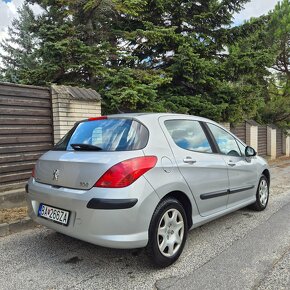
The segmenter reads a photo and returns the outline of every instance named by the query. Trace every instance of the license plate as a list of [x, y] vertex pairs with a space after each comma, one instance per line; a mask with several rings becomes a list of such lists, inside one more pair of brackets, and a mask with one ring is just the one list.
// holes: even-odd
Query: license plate
[[53, 207], [44, 204], [40, 204], [38, 212], [38, 216], [45, 218], [64, 225], [68, 225], [69, 220], [70, 212], [68, 211]]

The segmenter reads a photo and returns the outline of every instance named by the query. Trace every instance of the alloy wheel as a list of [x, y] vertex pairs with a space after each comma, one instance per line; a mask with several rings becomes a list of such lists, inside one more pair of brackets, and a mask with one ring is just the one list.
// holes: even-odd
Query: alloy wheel
[[269, 195], [267, 181], [264, 179], [262, 179], [259, 186], [259, 197], [261, 205], [264, 206], [267, 204], [268, 196]]
[[171, 257], [175, 255], [178, 251], [181, 245], [183, 240], [185, 227], [183, 217], [181, 213], [176, 209], [168, 209], [164, 214], [161, 219], [159, 223], [157, 234], [157, 241], [158, 247], [162, 255], [167, 257]]

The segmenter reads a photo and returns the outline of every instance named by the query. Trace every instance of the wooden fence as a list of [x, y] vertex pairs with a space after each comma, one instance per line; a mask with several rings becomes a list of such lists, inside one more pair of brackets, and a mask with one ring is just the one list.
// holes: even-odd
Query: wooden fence
[[[40, 87], [0, 83], [0, 192], [23, 187], [30, 175], [35, 162], [41, 155], [52, 147], [55, 138], [57, 141], [73, 124], [75, 121], [92, 116], [98, 116], [101, 112], [101, 98], [99, 94], [92, 90], [61, 86], [54, 86], [51, 94], [51, 89]], [[260, 125], [252, 121], [246, 121], [236, 125], [223, 124], [228, 128], [242, 140], [249, 145], [255, 147], [261, 156], [270, 155], [271, 158], [279, 157], [283, 155], [289, 156], [290, 152], [290, 137], [286, 137], [279, 128], [273, 128], [272, 126]]]
[[267, 154], [267, 126], [265, 125], [259, 125], [258, 128], [258, 154], [262, 156], [266, 156]]
[[[247, 144], [254, 147], [257, 151], [260, 156], [272, 158], [271, 159], [283, 156], [289, 156], [290, 152], [290, 137], [285, 134], [281, 129], [276, 127], [272, 125], [262, 125], [255, 122], [256, 121], [249, 120], [235, 125], [231, 124], [230, 127], [231, 132], [235, 134], [239, 138]], [[254, 126], [257, 130], [252, 130]]]
[[283, 144], [284, 138], [283, 133], [281, 129], [277, 128], [276, 131], [276, 156], [279, 157], [283, 155]]
[[246, 142], [246, 126], [245, 122], [242, 123], [234, 125], [232, 123], [230, 127], [231, 132], [232, 132], [240, 139], [244, 142]]
[[53, 144], [52, 119], [51, 100], [50, 90], [47, 88], [0, 83], [0, 191], [8, 190], [22, 187], [29, 177], [35, 162], [43, 153], [51, 148]]

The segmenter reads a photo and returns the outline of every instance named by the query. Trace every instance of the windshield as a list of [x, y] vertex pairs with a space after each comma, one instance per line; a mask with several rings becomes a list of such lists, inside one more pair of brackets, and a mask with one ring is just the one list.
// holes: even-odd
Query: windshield
[[82, 122], [78, 124], [61, 139], [52, 150], [72, 150], [91, 151], [95, 149], [95, 151], [123, 151], [144, 149], [148, 141], [148, 131], [146, 127], [137, 121], [130, 119], [109, 119], [111, 118], [99, 120]]

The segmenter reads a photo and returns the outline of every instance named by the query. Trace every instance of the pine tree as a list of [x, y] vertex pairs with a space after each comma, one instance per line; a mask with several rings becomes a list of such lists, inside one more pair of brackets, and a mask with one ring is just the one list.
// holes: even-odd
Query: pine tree
[[37, 65], [31, 68], [27, 66], [26, 72], [29, 78], [18, 78], [22, 82], [41, 85], [50, 83], [67, 84], [90, 87], [99, 91], [105, 100], [105, 109], [106, 113], [122, 111], [170, 111], [201, 115], [220, 121], [236, 122], [245, 118], [255, 116], [263, 104], [268, 83], [264, 79], [269, 74], [266, 67], [271, 65], [271, 57], [266, 50], [262, 41], [254, 48], [252, 37], [262, 32], [267, 19], [261, 18], [250, 21], [239, 27], [231, 27], [233, 14], [240, 11], [247, 0], [211, 0], [199, 1], [177, 0], [136, 0], [132, 1], [116, 0], [28, 0], [28, 3], [36, 3], [43, 8], [43, 13], [30, 21], [29, 32], [37, 41], [34, 46], [34, 54]]
[[261, 111], [262, 119], [266, 122], [275, 124], [286, 129], [290, 129], [290, 0], [283, 0], [282, 2], [278, 2], [270, 16], [270, 19], [267, 31], [267, 37], [265, 37], [267, 47], [272, 47], [276, 52], [275, 59], [272, 68], [274, 72], [269, 80], [268, 95], [265, 105]]
[[46, 1], [40, 0], [30, 0], [32, 4], [36, 3], [42, 7], [44, 12], [36, 18], [33, 28], [33, 33], [39, 38], [37, 51], [40, 65], [36, 70], [31, 71], [30, 83], [39, 85], [52, 83], [63, 84], [70, 84], [90, 87], [99, 91], [105, 100], [104, 107], [106, 112], [127, 111], [149, 111], [156, 110], [161, 111], [165, 109], [159, 101], [158, 88], [169, 80], [161, 71], [157, 71], [137, 69], [128, 65], [128, 59], [134, 60], [134, 56], [128, 54], [124, 55], [123, 43], [127, 41], [124, 34], [127, 21], [113, 3], [108, 0], [88, 1], [66, 0], [58, 1], [50, 0]]
[[[161, 71], [164, 76], [172, 81], [165, 83], [159, 90], [160, 102], [166, 110], [184, 113], [196, 114], [212, 118], [218, 121], [237, 121], [254, 115], [263, 100], [260, 90], [256, 89], [257, 82], [252, 81], [252, 75], [237, 68], [234, 72], [231, 66], [237, 66], [234, 61], [241, 64], [242, 60], [231, 56], [232, 50], [228, 54], [227, 49], [243, 38], [247, 37], [261, 26], [259, 21], [254, 21], [237, 28], [231, 27], [233, 13], [241, 10], [243, 5], [246, 1], [224, 1], [210, 0], [197, 2], [193, 1], [176, 0], [170, 1], [165, 0], [153, 1], [122, 1], [114, 0], [118, 8], [122, 13], [125, 25], [123, 33], [126, 43], [124, 50], [129, 57], [122, 60], [127, 67], [144, 70]], [[239, 72], [239, 77], [234, 74]]]
[[108, 73], [105, 64], [111, 54], [110, 41], [111, 34], [110, 29], [110, 23], [105, 22], [112, 17], [110, 6], [107, 5], [107, 1], [100, 1], [98, 6], [90, 8], [86, 8], [86, 1], [72, 1], [64, 0], [60, 1], [50, 0], [46, 1], [27, 1], [32, 4], [36, 3], [43, 8], [43, 13], [34, 20], [33, 32], [38, 38], [38, 47], [37, 52], [41, 64], [37, 70], [33, 72], [30, 82], [34, 84], [47, 84], [51, 83], [62, 84], [71, 84], [89, 86], [95, 89], [99, 80]]
[[25, 84], [30, 82], [30, 71], [36, 69], [38, 62], [35, 53], [37, 46], [37, 39], [32, 31], [31, 26], [35, 22], [34, 16], [32, 11], [27, 4], [24, 4], [18, 11], [19, 18], [13, 20], [12, 25], [8, 30], [8, 38], [3, 41], [0, 45], [3, 51], [3, 52], [0, 56], [2, 60], [1, 75], [3, 81], [19, 83], [23, 83]]

